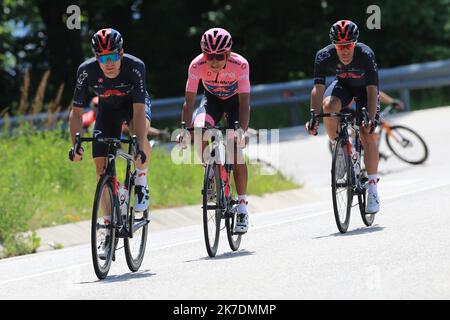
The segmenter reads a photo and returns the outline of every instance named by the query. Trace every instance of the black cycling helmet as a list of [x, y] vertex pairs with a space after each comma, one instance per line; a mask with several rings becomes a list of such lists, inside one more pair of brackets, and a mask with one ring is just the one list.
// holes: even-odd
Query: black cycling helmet
[[96, 32], [93, 36], [91, 45], [93, 53], [101, 55], [104, 54], [119, 52], [121, 51], [123, 44], [123, 39], [121, 35], [117, 30], [110, 28], [105, 28], [107, 29], [102, 29]]
[[357, 25], [353, 22], [349, 20], [340, 20], [333, 24], [330, 30], [329, 34], [331, 42], [338, 44], [343, 44], [352, 42], [356, 42], [358, 40], [359, 32]]

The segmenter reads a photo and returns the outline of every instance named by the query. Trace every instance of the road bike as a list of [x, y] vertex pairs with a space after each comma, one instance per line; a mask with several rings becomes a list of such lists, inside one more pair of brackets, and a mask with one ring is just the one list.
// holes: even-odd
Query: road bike
[[[344, 109], [337, 113], [322, 113], [316, 116], [312, 110], [309, 123], [315, 123], [317, 118], [330, 117], [338, 117], [340, 129], [339, 134], [332, 149], [332, 166], [331, 173], [333, 209], [336, 223], [339, 231], [343, 234], [347, 232], [350, 220], [350, 215], [353, 204], [353, 197], [357, 196], [359, 210], [363, 221], [366, 226], [371, 226], [375, 218], [375, 214], [366, 214], [366, 204], [368, 185], [368, 178], [366, 172], [361, 169], [362, 147], [362, 143], [360, 137], [360, 127], [362, 123], [367, 125], [369, 117], [366, 108], [362, 108], [361, 112], [355, 113], [355, 111], [348, 109]], [[349, 134], [349, 130], [354, 131], [354, 138]]]
[[[393, 125], [386, 120], [387, 116], [397, 109], [394, 105], [388, 105], [380, 114], [380, 123], [375, 131], [375, 135], [379, 152], [379, 156], [380, 160], [388, 160], [393, 155], [402, 161], [414, 165], [418, 165], [423, 163], [427, 160], [429, 153], [427, 145], [423, 138], [414, 130], [404, 125]], [[380, 151], [380, 146], [383, 140], [383, 135], [387, 146], [392, 153], [391, 156], [385, 153]], [[332, 145], [329, 141], [329, 149], [332, 153]]]
[[[181, 123], [182, 130], [192, 131], [196, 129], [209, 133], [208, 145], [210, 157], [205, 161], [205, 169], [203, 183], [202, 193], [203, 226], [206, 249], [209, 256], [214, 257], [217, 252], [219, 242], [220, 230], [226, 229], [229, 246], [233, 251], [237, 251], [241, 243], [242, 233], [235, 233], [235, 228], [238, 204], [237, 197], [232, 184], [234, 180], [233, 171], [233, 165], [224, 161], [224, 150], [223, 136], [228, 137], [227, 133], [231, 131], [220, 127], [207, 126], [202, 128], [187, 128], [184, 122]], [[235, 123], [235, 131], [239, 130], [239, 125], [237, 121]], [[228, 143], [233, 142], [234, 140], [228, 140]], [[222, 221], [224, 221], [224, 227], [222, 227]]]
[[[77, 132], [75, 142], [75, 150], [79, 150], [82, 142], [92, 142], [97, 141], [108, 145], [107, 162], [105, 172], [101, 175], [97, 185], [94, 199], [91, 226], [91, 248], [93, 264], [96, 275], [100, 279], [106, 278], [111, 266], [111, 262], [115, 260], [115, 253], [117, 249], [119, 238], [123, 238], [124, 242], [125, 255], [128, 267], [133, 273], [139, 270], [143, 260], [147, 242], [149, 219], [148, 210], [141, 212], [135, 212], [133, 208], [134, 200], [134, 191], [136, 174], [133, 155], [137, 154], [139, 147], [135, 134], [129, 139], [125, 139], [90, 137], [82, 137]], [[126, 160], [126, 171], [123, 185], [118, 179], [116, 173], [116, 160], [117, 156]], [[129, 144], [128, 153], [124, 152], [121, 148], [122, 143]]]

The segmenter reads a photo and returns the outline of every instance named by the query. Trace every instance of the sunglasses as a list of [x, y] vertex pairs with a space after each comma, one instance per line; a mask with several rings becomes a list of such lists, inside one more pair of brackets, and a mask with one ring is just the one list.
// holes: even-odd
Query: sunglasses
[[118, 53], [111, 53], [113, 54], [97, 55], [97, 60], [98, 58], [99, 63], [104, 64], [105, 64], [109, 61], [114, 62], [118, 61], [120, 58], [120, 54]]
[[338, 50], [342, 50], [346, 49], [350, 50], [354, 48], [356, 46], [356, 42], [351, 42], [353, 43], [344, 44], [340, 44], [334, 43], [335, 48]]
[[211, 54], [205, 53], [206, 57], [207, 60], [210, 61], [214, 60], [221, 61], [225, 60], [226, 56], [226, 54], [225, 53], [217, 54]]

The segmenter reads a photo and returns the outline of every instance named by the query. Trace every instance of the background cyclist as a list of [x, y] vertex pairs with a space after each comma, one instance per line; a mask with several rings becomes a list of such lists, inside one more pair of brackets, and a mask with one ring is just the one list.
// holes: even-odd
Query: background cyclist
[[[369, 129], [361, 128], [361, 138], [365, 152], [364, 160], [369, 180], [368, 195], [366, 213], [372, 214], [378, 212], [380, 208], [380, 202], [377, 190], [377, 176], [379, 157], [376, 141], [371, 137], [379, 121], [378, 78], [378, 70], [374, 53], [367, 45], [358, 42], [359, 31], [357, 25], [349, 20], [340, 20], [332, 25], [329, 35], [332, 44], [318, 51], [315, 58], [314, 79], [314, 86], [311, 93], [311, 106], [315, 114], [319, 114], [322, 106], [324, 112], [339, 112], [343, 106], [347, 106], [354, 98], [358, 110], [364, 106], [369, 110]], [[324, 119], [324, 125], [330, 139], [333, 143], [337, 136], [339, 119], [330, 117]], [[325, 91], [325, 79], [327, 74], [335, 74], [336, 78]], [[313, 124], [307, 123], [306, 128], [310, 134], [317, 134], [318, 122]]]

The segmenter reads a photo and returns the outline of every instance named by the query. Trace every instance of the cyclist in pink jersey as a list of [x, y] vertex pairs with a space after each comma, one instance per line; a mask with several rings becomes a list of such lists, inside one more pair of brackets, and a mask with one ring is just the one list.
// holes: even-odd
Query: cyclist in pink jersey
[[[182, 111], [182, 121], [197, 127], [204, 127], [206, 123], [214, 126], [218, 124], [224, 113], [227, 113], [227, 128], [234, 129], [234, 122], [238, 121], [244, 135], [237, 135], [237, 148], [235, 148], [235, 156], [238, 152], [241, 156], [246, 143], [246, 134], [249, 124], [250, 107], [249, 103], [250, 97], [249, 65], [246, 59], [238, 54], [231, 51], [232, 39], [229, 32], [221, 28], [211, 28], [204, 33], [200, 42], [202, 53], [193, 60], [189, 67], [188, 76], [185, 93], [185, 100]], [[247, 190], [247, 184], [248, 176], [246, 164], [238, 164], [235, 157], [233, 167], [239, 204], [235, 232], [244, 233], [248, 231]], [[199, 107], [194, 112], [194, 108], [198, 87], [200, 79], [205, 89], [204, 95]], [[208, 195], [214, 191], [214, 185], [208, 192]], [[207, 146], [204, 142], [202, 150]]]

